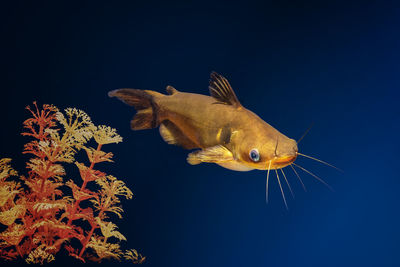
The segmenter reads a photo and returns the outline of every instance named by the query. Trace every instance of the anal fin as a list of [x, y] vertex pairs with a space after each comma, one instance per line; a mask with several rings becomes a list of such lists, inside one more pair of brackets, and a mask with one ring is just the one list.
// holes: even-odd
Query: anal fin
[[187, 137], [184, 134], [175, 124], [169, 121], [164, 121], [160, 126], [159, 130], [163, 140], [169, 144], [173, 144], [176, 145], [181, 146], [186, 149], [191, 149], [199, 147]]

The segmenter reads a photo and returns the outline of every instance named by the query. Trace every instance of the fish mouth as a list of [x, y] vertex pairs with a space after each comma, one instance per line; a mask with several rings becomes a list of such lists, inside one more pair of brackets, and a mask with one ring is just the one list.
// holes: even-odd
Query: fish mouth
[[297, 155], [292, 155], [290, 156], [286, 156], [277, 158], [272, 161], [272, 166], [277, 169], [285, 167], [289, 165], [295, 161], [297, 157]]

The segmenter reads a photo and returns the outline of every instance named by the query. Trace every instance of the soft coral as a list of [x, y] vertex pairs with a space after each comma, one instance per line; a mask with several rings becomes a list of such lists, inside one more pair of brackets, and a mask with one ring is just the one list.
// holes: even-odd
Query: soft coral
[[[112, 162], [113, 153], [101, 151], [103, 145], [121, 142], [122, 138], [116, 133], [115, 129], [103, 125], [95, 126], [88, 115], [79, 109], [67, 108], [63, 114], [54, 105], [44, 105], [40, 110], [34, 101], [34, 109], [27, 107], [33, 116], [23, 122], [26, 131], [21, 135], [33, 137], [32, 141], [25, 145], [23, 153], [33, 155], [27, 163], [28, 177], [19, 176], [26, 189], [22, 190], [20, 183], [8, 178], [19, 175], [10, 167], [10, 159], [0, 159], [0, 222], [8, 227], [0, 235], [0, 256], [6, 259], [25, 258], [27, 263], [44, 263], [54, 260], [54, 255], [64, 246], [70, 255], [84, 261], [88, 259], [98, 261], [107, 258], [119, 259], [123, 257], [136, 263], [142, 263], [144, 258], [134, 250], [122, 252], [119, 242], [126, 239], [117, 229], [116, 225], [109, 220], [108, 214], [114, 213], [121, 218], [122, 210], [119, 197], [123, 196], [128, 199], [132, 198], [132, 193], [125, 183], [106, 173], [95, 169], [96, 164], [102, 162]], [[82, 181], [80, 187], [72, 180], [64, 181], [65, 170], [62, 164], [73, 163], [77, 166]], [[75, 162], [75, 155], [81, 148], [85, 149], [90, 164], [87, 166], [83, 163]], [[74, 247], [65, 243], [74, 239], [79, 240], [80, 246]], [[93, 138], [97, 144], [96, 148], [86, 146], [88, 141]], [[87, 188], [88, 183], [93, 183], [97, 185], [98, 191]], [[113, 237], [118, 242], [110, 242], [109, 237]], [[88, 207], [81, 207], [83, 201]]]

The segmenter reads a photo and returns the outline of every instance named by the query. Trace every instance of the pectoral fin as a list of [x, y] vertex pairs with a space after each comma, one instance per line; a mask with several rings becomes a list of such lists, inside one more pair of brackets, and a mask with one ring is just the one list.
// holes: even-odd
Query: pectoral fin
[[233, 155], [232, 152], [225, 147], [221, 145], [217, 145], [217, 146], [210, 147], [205, 149], [193, 152], [189, 154], [187, 159], [188, 163], [192, 165], [196, 165], [202, 163], [202, 162], [215, 163], [224, 163], [234, 161]]

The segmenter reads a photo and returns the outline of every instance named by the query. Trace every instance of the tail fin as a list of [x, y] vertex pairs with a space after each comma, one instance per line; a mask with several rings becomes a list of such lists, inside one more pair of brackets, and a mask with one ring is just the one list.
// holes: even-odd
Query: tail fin
[[131, 121], [131, 128], [134, 130], [150, 129], [159, 126], [158, 116], [158, 112], [159, 108], [154, 100], [154, 96], [153, 96], [147, 91], [135, 89], [119, 89], [108, 92], [109, 97], [116, 97], [128, 105], [133, 106], [138, 111]]

